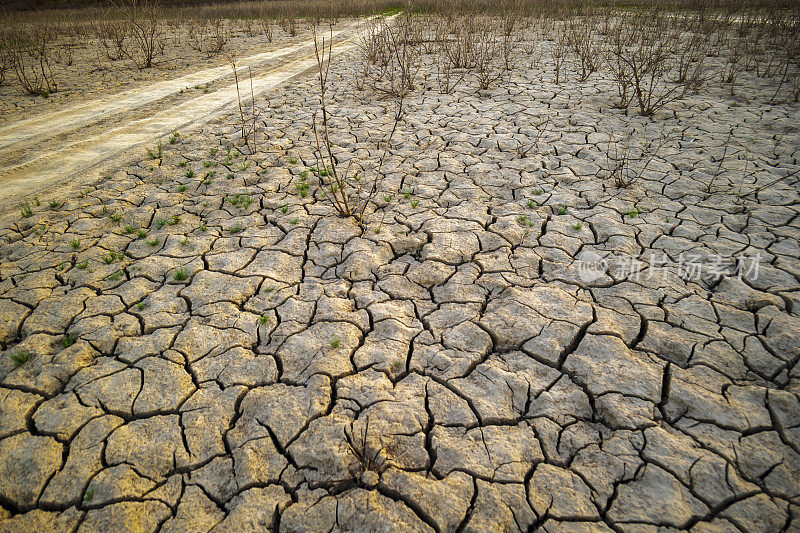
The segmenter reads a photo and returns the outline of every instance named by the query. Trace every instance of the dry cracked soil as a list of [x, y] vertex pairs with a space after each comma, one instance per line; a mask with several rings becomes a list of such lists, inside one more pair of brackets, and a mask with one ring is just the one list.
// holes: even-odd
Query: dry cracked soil
[[[408, 98], [384, 166], [385, 180], [363, 226], [338, 216], [314, 183], [312, 114], [319, 104], [313, 76], [301, 77], [261, 98], [260, 146], [254, 155], [241, 143], [234, 109], [164, 145], [162, 156], [119, 168], [79, 193], [39, 192], [28, 216], [6, 213], [0, 231], [0, 531], [240, 531], [270, 529], [285, 531], [800, 531], [800, 203], [798, 103], [768, 103], [775, 90], [754, 76], [740, 81], [739, 99], [714, 86], [669, 105], [651, 120], [610, 107], [614, 86], [604, 75], [554, 85], [549, 62], [520, 54], [510, 78], [483, 92], [469, 78], [450, 95], [437, 92], [430, 61], [423, 59], [418, 87]], [[336, 154], [374, 173], [396, 102], [355, 88], [356, 54], [335, 59], [329, 94]], [[634, 144], [666, 130], [671, 137], [631, 187], [614, 187], [608, 166], [609, 140], [632, 128]]]

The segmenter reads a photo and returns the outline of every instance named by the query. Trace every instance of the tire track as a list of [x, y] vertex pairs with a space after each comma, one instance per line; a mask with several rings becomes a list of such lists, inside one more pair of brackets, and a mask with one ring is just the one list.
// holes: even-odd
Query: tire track
[[[88, 171], [121, 158], [125, 153], [177, 130], [185, 130], [202, 126], [238, 102], [235, 82], [213, 92], [201, 95], [169, 108], [143, 115], [136, 110], [177, 93], [186, 86], [220, 79], [231, 75], [230, 67], [215, 67], [142, 89], [128, 91], [76, 106], [48, 116], [29, 118], [0, 128], [0, 161], [7, 162], [0, 167], [0, 203], [40, 189], [47, 185], [54, 185], [79, 174], [85, 178]], [[257, 97], [317, 67], [312, 38], [288, 47], [249, 57], [237, 63], [238, 70], [247, 72], [247, 66], [297, 54], [298, 58], [253, 76], [253, 91]], [[333, 38], [339, 40], [334, 48], [334, 57], [347, 52], [356, 47], [361, 20], [333, 33]], [[90, 127], [113, 117], [113, 121], [101, 128]], [[49, 138], [52, 142], [46, 151], [40, 148]], [[19, 161], [21, 152], [23, 161], [10, 163], [12, 157]], [[251, 88], [248, 80], [247, 91]]]

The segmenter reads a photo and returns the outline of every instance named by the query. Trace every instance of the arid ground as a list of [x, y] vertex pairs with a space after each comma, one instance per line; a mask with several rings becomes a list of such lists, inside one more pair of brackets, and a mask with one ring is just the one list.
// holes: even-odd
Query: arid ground
[[[731, 47], [747, 23], [738, 17], [680, 31], [707, 38], [684, 65], [697, 75], [656, 80], [656, 96], [677, 87], [653, 112], [643, 114], [631, 92], [621, 107], [612, 44], [593, 71], [558, 35], [578, 36], [585, 18], [516, 20], [503, 39], [502, 21], [410, 19], [402, 14], [378, 27], [350, 19], [317, 26], [319, 37], [336, 37], [325, 93], [332, 154], [339, 175], [351, 166], [350, 192], [363, 217], [339, 216], [333, 169], [320, 161], [321, 91], [310, 27], [239, 54], [253, 74], [241, 74], [238, 97], [230, 68], [219, 58], [149, 81], [47, 104], [47, 116], [25, 108], [9, 112], [0, 125], [0, 347], [0, 531], [621, 531], [800, 531], [800, 105], [796, 100], [797, 54], [767, 72]], [[613, 33], [619, 13], [591, 19], [590, 43]], [[478, 32], [493, 24], [498, 31], [469, 53], [459, 27]], [[28, 98], [4, 87], [3, 109]], [[381, 31], [395, 37], [419, 24], [402, 38], [371, 49]], [[455, 53], [477, 54], [461, 67]]]

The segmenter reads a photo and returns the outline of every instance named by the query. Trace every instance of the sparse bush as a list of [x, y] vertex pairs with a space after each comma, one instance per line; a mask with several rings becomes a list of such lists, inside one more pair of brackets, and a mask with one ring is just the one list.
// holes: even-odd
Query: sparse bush
[[[701, 52], [697, 49], [702, 41], [682, 39], [682, 33], [675, 20], [666, 15], [637, 13], [630, 15], [621, 16], [611, 34], [612, 74], [617, 82], [622, 106], [625, 101], [636, 101], [641, 115], [648, 116], [669, 103], [681, 98], [701, 81], [702, 63], [692, 65], [691, 57], [695, 57]], [[683, 63], [684, 73], [679, 73]], [[672, 51], [679, 50], [677, 57]], [[628, 91], [632, 91], [629, 100]]]
[[579, 78], [581, 82], [585, 81], [601, 66], [603, 55], [603, 49], [602, 44], [595, 36], [594, 24], [591, 18], [583, 18], [570, 20], [566, 27], [568, 42], [579, 62], [580, 68], [580, 74]]
[[403, 12], [393, 24], [380, 19], [362, 35], [361, 47], [365, 78], [369, 80], [373, 89], [391, 96], [404, 96], [414, 90], [416, 77], [420, 68], [419, 51], [413, 42], [414, 34], [414, 22], [409, 12]]
[[266, 38], [268, 42], [272, 43], [274, 38], [273, 21], [263, 14], [262, 16], [259, 16], [258, 20], [261, 30], [261, 31]]
[[230, 55], [229, 58], [233, 72], [235, 81], [239, 114], [239, 127], [242, 139], [252, 155], [257, 151], [257, 126], [260, 115], [260, 110], [256, 107], [254, 94], [251, 68], [248, 65], [248, 73], [250, 84], [250, 99], [249, 106], [246, 99], [242, 98], [240, 89], [238, 72], [236, 64], [235, 56]]
[[297, 20], [293, 14], [289, 14], [284, 16], [280, 18], [279, 23], [284, 32], [293, 37], [297, 35]]
[[221, 17], [216, 17], [210, 21], [211, 32], [210, 33], [209, 46], [206, 52], [209, 56], [215, 55], [220, 53], [224, 50], [229, 39], [229, 33], [225, 26], [225, 22]]
[[13, 23], [9, 20], [4, 20], [2, 24], [6, 26], [0, 34], [0, 48], [2, 52], [4, 65], [14, 71], [17, 78], [22, 87], [28, 94], [45, 96], [57, 91], [57, 87], [50, 63], [54, 44], [55, 35], [50, 27], [43, 24], [22, 25]]
[[501, 79], [503, 74], [511, 68], [510, 59], [513, 46], [513, 42], [509, 36], [504, 36], [500, 39], [497, 38], [500, 28], [495, 27], [494, 21], [485, 17], [476, 27], [477, 37], [473, 48], [474, 56], [474, 64], [480, 90], [486, 90], [495, 82]]
[[133, 0], [128, 13], [128, 29], [130, 33], [129, 46], [125, 48], [125, 55], [140, 69], [151, 68], [156, 58], [164, 53], [165, 46], [164, 35], [161, 19], [162, 11], [158, 0]]
[[551, 52], [553, 61], [554, 73], [554, 80], [555, 84], [559, 84], [561, 80], [560, 79], [561, 71], [566, 57], [568, 46], [568, 41], [564, 31], [559, 31], [551, 47]]
[[117, 18], [111, 18], [98, 21], [95, 26], [95, 33], [106, 53], [106, 57], [111, 61], [119, 61], [125, 57], [125, 46], [128, 35], [128, 25], [125, 20]]
[[609, 140], [606, 145], [606, 162], [605, 169], [617, 188], [626, 188], [631, 186], [641, 178], [649, 165], [658, 154], [661, 149], [671, 140], [672, 134], [663, 129], [658, 136], [650, 139], [642, 145], [634, 146], [633, 139], [646, 135], [646, 132], [638, 132], [631, 127], [621, 139], [609, 135]]
[[319, 87], [320, 107], [312, 116], [312, 127], [314, 135], [317, 174], [320, 184], [319, 189], [327, 200], [329, 200], [340, 216], [351, 216], [363, 223], [364, 213], [369, 202], [380, 191], [382, 183], [382, 166], [389, 149], [390, 143], [402, 115], [404, 92], [400, 92], [396, 111], [392, 128], [385, 142], [386, 144], [373, 178], [369, 181], [356, 172], [351, 175], [352, 159], [345, 169], [340, 168], [337, 159], [334, 155], [330, 132], [330, 118], [327, 106], [327, 84], [332, 54], [332, 40], [327, 43], [324, 38], [320, 41], [314, 33]]
[[0, 86], [4, 85], [6, 80], [6, 73], [9, 69], [11, 64], [10, 63], [8, 55], [4, 48], [4, 40], [0, 38]]
[[207, 35], [208, 29], [205, 21], [191, 21], [187, 27], [187, 41], [190, 47], [195, 50], [202, 53], [205, 48], [205, 43], [207, 39]]
[[448, 57], [453, 68], [459, 69], [464, 68], [464, 69], [473, 68], [476, 62], [476, 52], [478, 33], [475, 17], [466, 16], [455, 19], [450, 23], [440, 27], [442, 31], [438, 39], [443, 51]]
[[708, 49], [708, 40], [701, 35], [693, 32], [691, 35], [681, 35], [681, 45], [678, 49], [674, 61], [674, 68], [668, 74], [669, 79], [674, 83], [684, 86], [688, 90], [697, 91], [705, 81], [704, 76], [704, 64]]

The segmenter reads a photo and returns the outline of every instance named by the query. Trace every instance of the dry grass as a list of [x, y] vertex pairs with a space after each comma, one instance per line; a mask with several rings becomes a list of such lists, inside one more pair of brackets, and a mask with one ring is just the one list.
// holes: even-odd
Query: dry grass
[[[546, 3], [523, 0], [490, 1], [420, 0], [391, 22], [378, 22], [363, 41], [359, 86], [392, 97], [415, 91], [421, 56], [432, 55], [437, 65], [437, 85], [443, 93], [451, 92], [466, 79], [475, 81], [480, 90], [489, 89], [510, 76], [520, 31], [533, 27], [547, 45], [557, 84], [574, 75], [582, 83], [601, 70], [617, 82], [619, 108], [635, 105], [640, 114], [649, 115], [714, 80], [729, 85], [732, 94], [742, 70], [778, 80], [774, 98], [800, 99], [800, 18], [788, 0], [757, 0], [753, 2], [702, 2], [694, 0], [637, 0], [618, 6], [597, 0], [558, 0]], [[325, 19], [394, 12], [403, 8], [396, 0], [357, 0], [349, 2], [282, 0], [217, 4], [161, 5], [155, 0], [139, 0], [131, 4], [5, 13], [0, 32], [0, 83], [16, 83], [26, 93], [45, 96], [59, 89], [59, 65], [71, 64], [75, 43], [96, 42], [96, 57], [145, 70], [161, 59], [170, 36], [182, 35], [194, 49], [209, 57], [227, 52], [233, 27], [271, 43], [274, 29], [293, 36], [303, 27], [316, 27]], [[727, 59], [723, 71], [708, 69], [706, 57], [722, 54]]]

